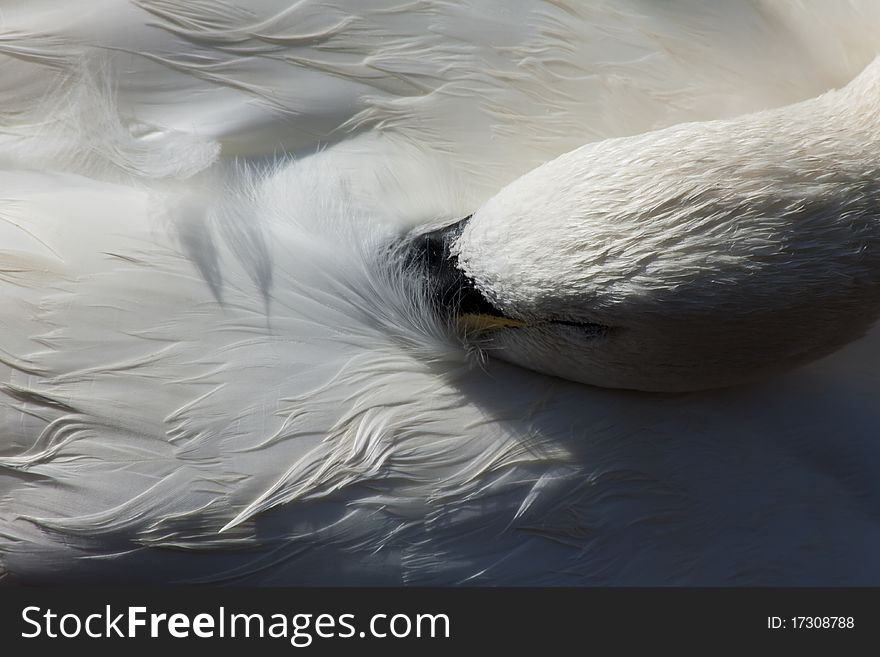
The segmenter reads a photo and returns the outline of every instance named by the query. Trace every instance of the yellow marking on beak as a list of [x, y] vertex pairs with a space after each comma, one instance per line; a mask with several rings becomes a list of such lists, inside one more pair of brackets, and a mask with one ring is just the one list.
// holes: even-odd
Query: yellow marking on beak
[[457, 319], [459, 327], [470, 332], [493, 330], [503, 328], [518, 328], [526, 326], [525, 322], [510, 318], [485, 314], [469, 313], [459, 316]]

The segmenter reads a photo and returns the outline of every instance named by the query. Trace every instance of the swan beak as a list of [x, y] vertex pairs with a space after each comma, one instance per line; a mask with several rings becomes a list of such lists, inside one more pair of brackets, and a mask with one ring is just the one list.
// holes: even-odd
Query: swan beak
[[474, 284], [460, 268], [453, 247], [471, 217], [467, 218], [440, 229], [416, 235], [406, 242], [405, 261], [423, 276], [428, 292], [436, 307], [447, 314], [461, 330], [470, 333], [506, 328], [525, 327], [525, 322], [506, 316], [481, 294]]
[[505, 328], [520, 328], [526, 326], [525, 322], [508, 317], [477, 313], [465, 313], [457, 317], [457, 321], [458, 327], [468, 333], [475, 332], [480, 332]]

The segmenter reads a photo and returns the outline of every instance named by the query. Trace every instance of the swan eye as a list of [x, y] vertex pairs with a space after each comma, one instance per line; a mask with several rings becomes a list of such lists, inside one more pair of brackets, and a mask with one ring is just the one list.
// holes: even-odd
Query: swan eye
[[563, 327], [573, 331], [577, 331], [590, 337], [601, 337], [607, 335], [613, 328], [600, 324], [588, 322], [580, 322], [564, 320], [551, 320], [546, 323], [555, 327]]

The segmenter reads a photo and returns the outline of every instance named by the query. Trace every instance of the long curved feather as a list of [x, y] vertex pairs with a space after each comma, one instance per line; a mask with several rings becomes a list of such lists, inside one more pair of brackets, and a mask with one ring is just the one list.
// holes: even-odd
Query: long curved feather
[[[266, 583], [771, 584], [862, 584], [880, 581], [877, 418], [877, 331], [833, 357], [759, 387], [699, 394], [658, 396], [590, 389], [534, 374], [471, 354], [433, 313], [388, 247], [411, 224], [459, 217], [506, 181], [544, 159], [591, 139], [788, 102], [847, 81], [875, 50], [877, 10], [873, 3], [615, 3], [379, 3], [218, 3], [147, 0], [125, 3], [95, 1], [72, 9], [70, 3], [33, 2], [4, 9], [0, 226], [0, 569], [14, 582], [193, 581]], [[224, 155], [271, 156], [279, 146], [302, 155], [278, 164], [229, 162]]]

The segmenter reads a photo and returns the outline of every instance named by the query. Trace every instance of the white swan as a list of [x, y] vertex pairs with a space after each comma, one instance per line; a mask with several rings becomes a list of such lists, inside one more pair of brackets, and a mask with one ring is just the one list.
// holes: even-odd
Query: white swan
[[488, 314], [516, 320], [493, 330], [489, 342], [497, 355], [566, 378], [602, 386], [673, 391], [714, 387], [763, 378], [776, 371], [816, 359], [863, 335], [880, 314], [880, 161], [874, 154], [880, 143], [880, 59], [844, 89], [798, 104], [723, 121], [685, 124], [644, 135], [589, 144], [534, 169], [492, 197], [468, 222], [455, 225], [447, 258], [454, 258], [470, 288], [487, 299]]
[[[876, 223], [870, 215], [870, 130], [856, 95], [876, 88], [869, 70], [848, 88], [806, 103], [723, 123], [694, 124], [576, 151], [500, 188], [542, 162], [591, 140], [792, 103], [848, 83], [875, 55], [880, 10], [871, 3], [668, 3], [661, 6], [525, 2], [514, 11], [485, 3], [250, 3], [244, 5], [142, 0], [126, 4], [96, 1], [72, 13], [67, 3], [36, 2], [4, 10], [4, 121], [0, 154], [0, 568], [9, 582], [227, 581], [261, 583], [790, 583], [877, 583], [879, 546], [876, 331], [826, 359], [748, 387], [672, 396], [608, 390], [552, 378], [481, 356], [488, 352], [573, 379], [636, 388], [703, 387], [768, 373], [834, 348], [863, 332], [876, 315]], [[638, 181], [600, 159], [652, 152], [680, 173], [698, 134], [732, 147], [755, 124], [770, 143], [814, 139], [831, 177], [789, 158], [772, 170], [793, 195], [834, 200], [854, 221], [841, 226], [833, 214], [787, 206], [774, 223], [728, 241], [714, 231], [706, 265], [722, 262], [736, 289], [720, 296], [731, 325], [699, 327], [694, 355], [670, 341], [687, 370], [672, 376], [658, 360], [635, 374], [633, 349], [607, 362], [561, 330], [540, 351], [527, 328], [497, 328], [462, 341], [421, 267], [390, 255], [413, 226], [418, 235], [478, 210], [449, 247], [462, 267], [457, 285], [516, 321], [532, 321], [548, 307], [583, 307], [566, 253], [619, 268], [632, 252], [596, 251], [596, 227], [568, 242], [559, 227], [582, 227], [587, 196], [643, 204], [655, 216], [700, 216], [664, 207]], [[799, 266], [821, 285], [795, 291], [804, 307], [835, 306], [821, 321], [799, 311], [760, 335], [761, 362], [741, 361], [740, 302], [775, 281], [804, 282], [784, 265]], [[652, 303], [689, 304], [688, 286], [663, 286], [684, 260], [660, 257], [648, 263], [610, 309], [639, 315]], [[744, 255], [735, 247], [778, 237], [796, 215], [829, 239], [795, 241], [785, 262]], [[746, 165], [730, 172], [731, 197], [771, 202]], [[228, 162], [226, 155], [265, 156], [280, 148], [308, 154], [324, 143], [331, 147], [280, 166]], [[620, 186], [621, 197], [571, 172], [572, 157]], [[610, 242], [645, 230], [649, 245], [663, 238], [635, 219], [602, 236]], [[583, 314], [553, 317], [614, 327], [620, 316]], [[687, 272], [699, 292], [717, 283], [698, 266]], [[768, 318], [778, 320], [782, 294], [761, 295]], [[722, 338], [721, 363], [706, 362], [706, 339]], [[766, 170], [771, 150], [738, 154]], [[851, 116], [858, 125], [826, 121], [820, 108]], [[832, 256], [826, 269], [807, 257], [815, 247]], [[538, 224], [550, 257], [531, 249]], [[791, 351], [780, 351], [780, 330], [792, 337]]]

